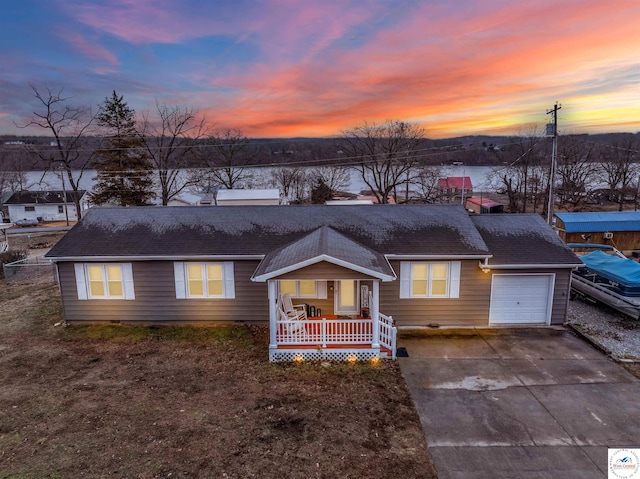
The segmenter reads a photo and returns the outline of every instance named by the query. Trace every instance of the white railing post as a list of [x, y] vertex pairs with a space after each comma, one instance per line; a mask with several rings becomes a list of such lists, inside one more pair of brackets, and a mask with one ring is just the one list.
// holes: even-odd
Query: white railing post
[[[393, 326], [391, 328], [391, 341], [392, 359], [396, 360], [396, 352], [397, 328]], [[390, 315], [391, 324], [393, 324], [392, 318]]]
[[379, 280], [373, 280], [373, 286], [372, 303], [370, 304], [372, 320], [372, 348], [380, 348], [380, 343], [379, 308]]
[[277, 307], [276, 303], [277, 295], [277, 282], [270, 280], [268, 282], [269, 310], [270, 339], [269, 345], [269, 349], [277, 349], [277, 339], [276, 341], [278, 324], [277, 325], [278, 317], [276, 309]]
[[325, 317], [322, 318], [321, 329], [321, 337], [322, 347], [325, 348], [327, 347], [327, 330], [326, 321], [327, 321]]

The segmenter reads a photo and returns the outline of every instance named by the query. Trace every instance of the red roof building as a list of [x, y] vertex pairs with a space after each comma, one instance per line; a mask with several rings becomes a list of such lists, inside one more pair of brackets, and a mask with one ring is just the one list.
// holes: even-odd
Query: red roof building
[[438, 180], [438, 183], [440, 191], [440, 197], [442, 202], [456, 202], [472, 195], [473, 189], [471, 178], [467, 176], [461, 177], [452, 177], [442, 178]]

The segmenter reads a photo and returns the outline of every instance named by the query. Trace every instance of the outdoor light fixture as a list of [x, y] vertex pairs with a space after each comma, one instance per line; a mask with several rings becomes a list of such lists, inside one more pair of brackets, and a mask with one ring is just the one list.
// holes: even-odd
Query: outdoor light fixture
[[485, 262], [479, 261], [479, 266], [481, 270], [485, 273], [489, 273], [490, 272], [490, 268], [488, 264], [488, 259], [485, 259]]

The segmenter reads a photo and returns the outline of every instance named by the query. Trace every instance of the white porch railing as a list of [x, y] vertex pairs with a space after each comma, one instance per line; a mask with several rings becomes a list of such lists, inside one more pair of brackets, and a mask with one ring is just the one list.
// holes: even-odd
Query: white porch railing
[[381, 313], [379, 313], [379, 337], [380, 345], [385, 347], [392, 351], [392, 359], [396, 359], [396, 346], [397, 328], [393, 326], [393, 320], [392, 316], [388, 316]]
[[[373, 341], [373, 319], [326, 319], [317, 320], [296, 320], [276, 321], [276, 345], [281, 346], [313, 346], [325, 348], [332, 345], [371, 345]], [[393, 317], [379, 313], [379, 344], [391, 351], [392, 358], [396, 358], [396, 339], [397, 331], [393, 324]]]
[[309, 345], [326, 347], [328, 345], [345, 344], [371, 344], [373, 339], [372, 324], [371, 319], [337, 320], [323, 318], [319, 320], [302, 320], [278, 321], [276, 339], [278, 345]]

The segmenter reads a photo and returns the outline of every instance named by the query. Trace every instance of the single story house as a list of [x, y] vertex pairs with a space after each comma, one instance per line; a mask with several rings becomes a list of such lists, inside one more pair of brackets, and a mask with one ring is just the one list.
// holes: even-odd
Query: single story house
[[616, 211], [612, 212], [589, 212], [555, 213], [555, 227], [560, 237], [567, 243], [586, 243], [611, 245], [628, 255], [633, 251], [640, 249], [640, 211]]
[[189, 191], [183, 191], [168, 201], [168, 206], [203, 206], [201, 205], [211, 206], [212, 202], [212, 195], [203, 193], [202, 194], [187, 192]]
[[473, 185], [470, 177], [466, 176], [457, 177], [449, 176], [451, 177], [441, 178], [438, 181], [438, 191], [441, 202], [453, 202], [460, 201], [465, 198], [473, 196]]
[[259, 205], [280, 205], [280, 196], [279, 189], [275, 188], [273, 189], [242, 189], [218, 190], [216, 197], [216, 206]]
[[466, 208], [471, 211], [477, 214], [495, 214], [504, 212], [504, 205], [488, 198], [478, 197], [472, 197], [466, 199]]
[[[74, 199], [74, 191], [35, 191], [28, 190], [13, 193], [6, 203], [9, 215], [9, 219], [14, 222], [23, 219], [36, 219], [39, 221], [65, 221], [68, 213], [68, 219], [72, 221], [77, 221], [77, 214]], [[82, 204], [87, 205], [82, 200], [85, 194], [85, 190], [78, 190]]]
[[[268, 322], [270, 326], [270, 360], [371, 358], [395, 355], [395, 328], [433, 326], [480, 327], [520, 324], [533, 325], [562, 324], [566, 315], [571, 270], [582, 264], [538, 214], [469, 217], [461, 205], [298, 205], [294, 206], [249, 206], [218, 208], [184, 207], [94, 208], [45, 255], [56, 264], [66, 322], [74, 324], [104, 322], [175, 324], [183, 323]], [[293, 325], [279, 314], [282, 294], [288, 294], [306, 307], [307, 317], [302, 328]]]

